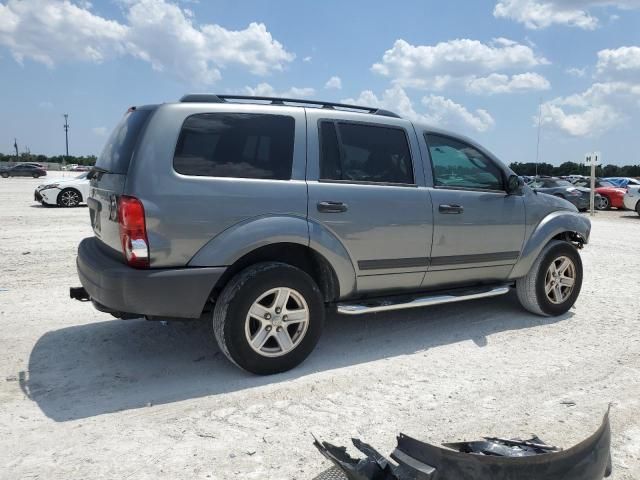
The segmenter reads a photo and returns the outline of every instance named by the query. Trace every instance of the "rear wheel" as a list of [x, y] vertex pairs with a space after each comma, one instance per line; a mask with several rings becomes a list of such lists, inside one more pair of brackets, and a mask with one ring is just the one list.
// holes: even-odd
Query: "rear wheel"
[[638, 215], [640, 216], [640, 201], [638, 201], [637, 205], [636, 203], [636, 207], [635, 209]]
[[317, 343], [323, 328], [325, 311], [321, 293], [313, 279], [304, 271], [284, 263], [268, 262], [251, 266], [236, 275], [223, 290], [217, 300], [213, 315], [214, 334], [222, 352], [235, 364], [252, 373], [264, 375], [287, 371], [301, 363], [311, 352]]
[[562, 241], [551, 241], [542, 251], [527, 275], [516, 281], [517, 296], [522, 306], [527, 310], [533, 313], [544, 316], [556, 316], [567, 312], [574, 304], [580, 292], [583, 275], [581, 259], [577, 250], [572, 244]]
[[40, 175], [38, 173], [34, 173], [33, 172], [32, 177], [37, 179], [37, 177], [38, 179]]
[[9, 176], [9, 174], [5, 172], [4, 172], [0, 174], [2, 177], [3, 178], [8, 178]]
[[81, 201], [81, 195], [78, 191], [74, 189], [70, 188], [63, 190], [59, 193], [57, 201], [58, 205], [62, 207], [74, 207], [78, 206]]

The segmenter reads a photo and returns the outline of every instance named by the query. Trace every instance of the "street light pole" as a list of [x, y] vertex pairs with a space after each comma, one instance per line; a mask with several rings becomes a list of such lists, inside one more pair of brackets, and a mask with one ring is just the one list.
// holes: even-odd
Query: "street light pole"
[[68, 131], [69, 127], [68, 122], [68, 114], [64, 114], [65, 123], [63, 129], [64, 127], [65, 133], [66, 154], [63, 164], [63, 166], [67, 164], [68, 162], [69, 153], [68, 138]]
[[540, 143], [541, 117], [542, 119], [542, 98], [540, 98], [539, 107], [538, 123], [537, 130], [536, 156], [535, 171], [535, 176], [538, 177], [538, 165], [539, 161]]

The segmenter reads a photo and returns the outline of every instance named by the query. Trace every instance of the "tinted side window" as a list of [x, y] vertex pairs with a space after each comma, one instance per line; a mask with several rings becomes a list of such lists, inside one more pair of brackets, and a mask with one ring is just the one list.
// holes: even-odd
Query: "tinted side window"
[[350, 123], [330, 122], [321, 122], [320, 129], [320, 149], [321, 153], [320, 166], [321, 179], [385, 183], [414, 184], [412, 165], [409, 147], [404, 129]]
[[96, 166], [102, 168], [111, 173], [123, 174], [127, 173], [133, 152], [136, 145], [139, 134], [146, 123], [152, 111], [150, 110], [134, 110], [127, 113], [113, 131], [108, 139], [102, 152], [96, 162]]
[[425, 136], [429, 149], [432, 163], [435, 186], [477, 189], [504, 190], [502, 172], [489, 158], [472, 146], [459, 140], [443, 136], [426, 134]]
[[290, 180], [293, 158], [295, 120], [290, 116], [262, 114], [228, 113], [194, 114], [186, 119], [180, 134], [173, 161], [174, 168], [177, 172], [185, 175], [269, 179]]

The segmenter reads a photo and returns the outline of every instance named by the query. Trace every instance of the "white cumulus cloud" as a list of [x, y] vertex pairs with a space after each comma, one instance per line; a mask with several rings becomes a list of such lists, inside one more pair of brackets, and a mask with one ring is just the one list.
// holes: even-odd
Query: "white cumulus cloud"
[[549, 81], [544, 77], [536, 73], [528, 72], [511, 76], [503, 74], [492, 74], [486, 77], [473, 77], [468, 80], [467, 85], [467, 90], [472, 93], [478, 94], [491, 95], [503, 93], [510, 93], [541, 90], [547, 90], [551, 87]]
[[401, 39], [396, 41], [391, 49], [385, 52], [381, 61], [371, 66], [374, 72], [392, 79], [394, 84], [404, 87], [410, 87], [438, 91], [450, 86], [466, 86], [471, 78], [494, 74], [500, 71], [530, 68], [549, 63], [545, 58], [536, 54], [530, 46], [524, 45], [505, 38], [498, 38], [489, 43], [483, 43], [477, 40], [465, 39], [457, 39], [432, 45], [413, 45]]
[[471, 129], [480, 132], [490, 129], [496, 123], [487, 110], [479, 109], [472, 112], [462, 105], [442, 96], [430, 95], [421, 98], [421, 106], [425, 108], [423, 112], [417, 112], [410, 98], [402, 87], [396, 85], [384, 91], [380, 98], [370, 90], [362, 91], [357, 98], [343, 99], [344, 103], [368, 106], [387, 109], [395, 112], [409, 120], [422, 122], [441, 127], [446, 126]]
[[616, 49], [605, 49], [598, 52], [598, 59], [596, 67], [598, 75], [602, 76], [619, 78], [624, 77], [632, 78], [637, 82], [640, 77], [640, 46], [624, 46]]
[[92, 13], [87, 9], [67, 1], [27, 0], [10, 0], [4, 5], [0, 3], [0, 44], [6, 46], [17, 61], [22, 64], [25, 58], [31, 59], [51, 67], [61, 61], [87, 61], [99, 63], [107, 58], [124, 53], [127, 47], [126, 42], [128, 27], [112, 20], [105, 19]]
[[341, 89], [342, 85], [341, 78], [337, 76], [332, 76], [325, 84], [325, 88], [328, 89]]
[[640, 74], [640, 46], [624, 46], [614, 49], [605, 49], [597, 52], [596, 77], [598, 81], [582, 92], [548, 101], [542, 105], [542, 123], [553, 127], [572, 136], [592, 136], [600, 134], [620, 125], [630, 125], [640, 121], [640, 85], [638, 81]]
[[229, 30], [217, 24], [195, 24], [192, 12], [166, 0], [133, 0], [124, 2], [125, 22], [104, 18], [92, 12], [89, 4], [72, 3], [68, 0], [10, 0], [4, 5], [0, 4], [0, 45], [5, 45], [18, 62], [30, 59], [51, 67], [58, 63], [73, 61], [82, 61], [98, 63], [114, 57], [130, 55], [150, 63], [155, 70], [167, 71], [191, 84], [210, 84], [221, 78], [221, 70], [230, 66], [240, 67], [258, 76], [281, 70], [296, 57], [276, 41], [263, 23], [250, 23], [244, 30]]
[[571, 67], [566, 69], [565, 72], [570, 75], [581, 78], [585, 76], [586, 74], [586, 69], [584, 68]]
[[529, 29], [541, 29], [556, 24], [576, 27], [587, 30], [592, 30], [598, 27], [600, 19], [591, 12], [592, 7], [615, 7], [621, 9], [627, 9], [640, 8], [640, 0], [499, 0], [496, 4], [493, 13], [495, 17], [511, 19], [523, 24]]
[[302, 99], [308, 99], [315, 94], [315, 89], [311, 87], [292, 87], [286, 90], [279, 91], [269, 84], [263, 82], [254, 87], [246, 86], [244, 89], [244, 93], [248, 95], [255, 96], [280, 97]]
[[[625, 119], [637, 114], [640, 104], [640, 85], [623, 82], [605, 82], [594, 84], [588, 89], [580, 93], [564, 97], [559, 97], [547, 102], [542, 105], [542, 115], [541, 120], [543, 125], [548, 125], [572, 136], [592, 136], [606, 132], [619, 124]], [[536, 117], [533, 122], [538, 122]]]

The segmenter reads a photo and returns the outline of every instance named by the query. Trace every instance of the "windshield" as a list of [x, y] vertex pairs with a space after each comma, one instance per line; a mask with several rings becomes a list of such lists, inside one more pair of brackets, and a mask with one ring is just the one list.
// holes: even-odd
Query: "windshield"
[[601, 187], [615, 187], [615, 185], [607, 181], [600, 181], [599, 183], [598, 181], [598, 186]]
[[88, 173], [89, 172], [85, 172], [73, 178], [78, 179], [83, 179], [87, 177]]
[[113, 131], [106, 144], [96, 163], [96, 167], [104, 170], [110, 173], [125, 174], [128, 172], [129, 165], [139, 134], [144, 126], [152, 110], [134, 110], [127, 113]]

